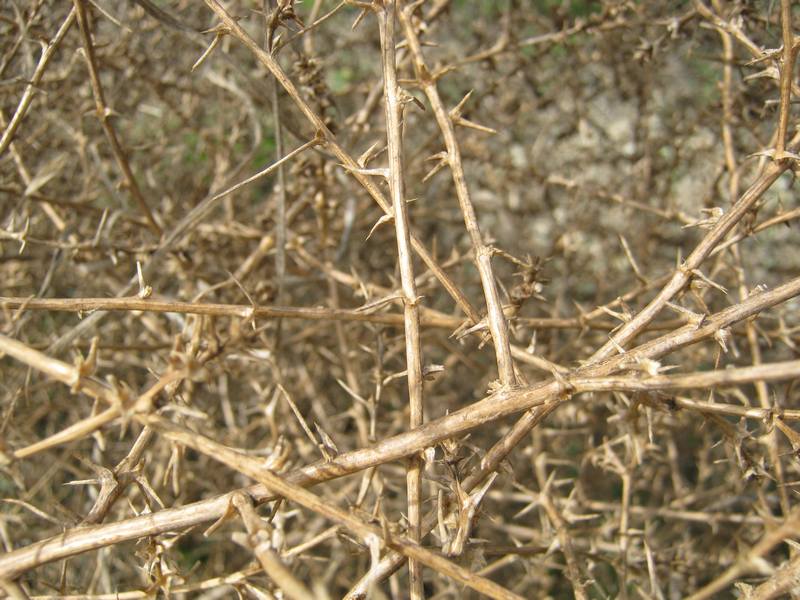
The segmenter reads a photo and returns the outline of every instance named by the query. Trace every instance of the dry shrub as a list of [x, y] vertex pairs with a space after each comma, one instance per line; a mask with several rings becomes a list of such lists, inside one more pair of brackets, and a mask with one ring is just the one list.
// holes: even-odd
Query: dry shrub
[[199, 598], [409, 597], [709, 598], [719, 593], [766, 599], [790, 591], [800, 569], [790, 542], [800, 526], [794, 488], [798, 477], [798, 263], [792, 222], [799, 210], [792, 195], [797, 145], [792, 110], [797, 19], [790, 2], [479, 1], [365, 2], [150, 2], [13, 0], [2, 5], [0, 182], [2, 298], [2, 490], [0, 582], [8, 597]]

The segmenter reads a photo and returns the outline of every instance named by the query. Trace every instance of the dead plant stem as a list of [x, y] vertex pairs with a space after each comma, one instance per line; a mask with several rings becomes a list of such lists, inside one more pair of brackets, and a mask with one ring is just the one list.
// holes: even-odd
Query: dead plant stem
[[505, 385], [514, 386], [516, 382], [506, 320], [491, 263], [492, 252], [483, 239], [465, 176], [460, 147], [457, 140], [453, 119], [446, 109], [438, 91], [436, 81], [425, 62], [421, 45], [411, 18], [410, 12], [415, 7], [411, 5], [398, 13], [414, 63], [417, 78], [431, 106], [446, 146], [448, 163], [466, 228], [471, 240], [476, 265], [479, 272], [487, 309], [488, 324], [494, 343], [500, 382]]
[[[403, 110], [397, 78], [395, 51], [395, 36], [396, 4], [394, 0], [384, 0], [381, 6], [376, 4], [375, 12], [380, 33], [388, 155], [388, 181], [392, 203], [403, 297], [407, 376], [411, 430], [421, 426], [424, 420], [422, 370], [422, 360], [420, 334], [419, 299], [415, 282], [410, 239], [410, 223], [405, 194], [401, 115]], [[413, 456], [408, 461], [407, 472], [408, 538], [418, 544], [421, 539], [421, 457]], [[420, 600], [424, 598], [422, 565], [414, 560], [409, 560], [410, 597], [414, 600]]]
[[156, 221], [148, 204], [143, 195], [111, 120], [113, 112], [107, 104], [98, 72], [95, 51], [90, 30], [88, 11], [86, 9], [85, 0], [73, 0], [77, 13], [78, 22], [84, 45], [84, 52], [90, 76], [96, 107], [96, 114], [108, 139], [116, 161], [123, 175], [131, 195], [149, 224], [154, 233], [160, 237], [163, 232], [160, 226]]

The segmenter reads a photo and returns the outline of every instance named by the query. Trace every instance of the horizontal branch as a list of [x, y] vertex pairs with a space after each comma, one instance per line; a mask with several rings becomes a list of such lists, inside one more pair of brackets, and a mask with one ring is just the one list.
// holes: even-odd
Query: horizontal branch
[[[6, 297], [0, 296], [0, 307], [23, 310], [43, 310], [63, 312], [122, 311], [134, 311], [267, 319], [278, 318], [313, 320], [352, 321], [369, 322], [388, 325], [403, 325], [403, 314], [398, 314], [370, 312], [362, 308], [352, 309], [331, 309], [318, 307], [261, 306], [215, 303], [201, 303], [152, 298], [145, 299], [135, 296], [104, 298], [56, 298]], [[577, 318], [539, 317], [521, 317], [513, 319], [516, 324], [536, 329], [587, 329], [610, 330], [619, 325], [611, 321], [598, 319], [594, 315]], [[420, 317], [422, 326], [455, 329], [463, 325], [464, 318], [451, 316], [422, 306]], [[662, 330], [673, 329], [684, 321], [673, 319], [652, 323], [648, 330]]]
[[291, 482], [286, 478], [263, 467], [261, 460], [245, 455], [158, 416], [153, 415], [145, 417], [147, 425], [172, 440], [200, 452], [257, 481], [275, 494], [321, 515], [332, 521], [345, 527], [363, 539], [366, 544], [378, 542], [395, 550], [407, 557], [423, 564], [491, 598], [517, 600], [522, 598], [488, 579], [482, 577], [405, 537], [389, 533], [386, 529], [366, 523], [351, 513], [326, 502], [313, 493]]
[[[388, 438], [370, 447], [344, 453], [329, 461], [316, 463], [286, 475], [286, 480], [292, 484], [305, 486], [355, 473], [362, 470], [409, 456], [490, 422], [547, 403], [559, 402], [570, 392], [569, 381], [563, 378], [559, 381], [551, 380], [529, 387], [501, 391], [473, 404], [409, 431]], [[124, 541], [181, 529], [219, 518], [229, 509], [230, 493], [218, 497], [110, 524], [76, 528], [53, 537], [0, 556], [0, 578], [13, 578], [36, 566]], [[752, 295], [742, 302], [705, 319], [701, 326], [689, 325], [648, 342], [621, 355], [617, 355], [599, 364], [578, 371], [572, 378], [577, 381], [596, 376], [601, 378], [631, 366], [639, 359], [656, 359], [669, 352], [710, 337], [716, 332], [800, 294], [800, 277], [771, 290]], [[70, 385], [75, 385], [75, 368], [36, 351], [14, 340], [0, 336], [0, 351], [7, 353], [10, 347], [17, 348], [14, 357]], [[257, 485], [245, 489], [256, 501], [275, 499], [265, 486]], [[685, 384], [688, 377], [707, 377], [707, 372], [672, 377], [672, 381]], [[719, 376], [721, 384], [727, 381], [728, 374]]]
[[773, 381], [790, 379], [800, 377], [800, 360], [782, 362], [737, 368], [729, 368], [706, 372], [700, 372], [678, 375], [659, 375], [642, 378], [629, 377], [580, 378], [568, 379], [567, 383], [573, 388], [574, 393], [610, 391], [648, 391], [692, 389], [750, 383], [758, 381]]
[[[406, 538], [385, 533], [380, 527], [368, 524], [350, 513], [327, 503], [311, 492], [264, 468], [260, 461], [175, 424], [163, 417], [131, 410], [131, 416], [174, 441], [211, 457], [257, 481], [273, 493], [322, 515], [338, 524], [343, 525], [367, 541], [373, 539], [437, 571], [448, 575], [461, 583], [493, 598], [513, 600], [522, 600], [520, 596], [512, 593], [501, 586], [462, 567]], [[83, 379], [78, 368], [49, 357], [15, 340], [0, 335], [0, 350], [40, 370], [61, 382], [74, 387], [82, 384]], [[114, 390], [107, 386], [90, 380], [85, 387], [113, 407], [118, 399]], [[39, 553], [37, 564], [42, 564], [42, 555]]]
[[[70, 312], [88, 312], [96, 310], [111, 311], [140, 311], [160, 313], [174, 313], [259, 319], [269, 319], [282, 318], [320, 321], [325, 320], [367, 322], [398, 326], [403, 326], [403, 314], [374, 313], [361, 309], [335, 309], [315, 307], [259, 306], [212, 303], [195, 303], [170, 300], [144, 299], [134, 296], [114, 298], [22, 298], [0, 297], [0, 305], [13, 309], [30, 310], [44, 310]], [[422, 324], [428, 326], [454, 329], [463, 323], [463, 318], [432, 314], [421, 317]]]

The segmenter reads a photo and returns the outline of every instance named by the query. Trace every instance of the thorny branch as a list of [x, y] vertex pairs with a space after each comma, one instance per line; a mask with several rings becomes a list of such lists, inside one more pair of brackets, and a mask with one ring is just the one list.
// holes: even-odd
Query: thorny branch
[[[489, 597], [713, 597], [737, 586], [744, 597], [771, 598], [791, 590], [800, 571], [790, 549], [797, 526], [796, 481], [800, 472], [800, 381], [795, 181], [800, 134], [794, 131], [798, 11], [787, 0], [766, 4], [696, 0], [685, 7], [655, 2], [481, 3], [387, 0], [241, 3], [73, 2], [68, 11], [34, 0], [0, 8], [0, 270], [0, 488], [0, 597], [132, 598], [179, 594], [366, 598], [384, 584], [389, 597], [460, 597], [465, 585]], [[408, 563], [409, 578], [391, 576]]]
[[[387, 176], [392, 204], [403, 298], [407, 380], [409, 399], [410, 426], [411, 430], [422, 425], [424, 418], [423, 386], [419, 298], [415, 281], [410, 242], [411, 226], [406, 198], [404, 178], [405, 168], [402, 127], [403, 106], [401, 96], [402, 91], [398, 85], [395, 46], [396, 2], [388, 0], [375, 10], [380, 34], [386, 123], [388, 166]], [[421, 456], [410, 457], [407, 473], [408, 537], [418, 544], [421, 539], [422, 463]], [[411, 600], [422, 600], [424, 596], [422, 564], [414, 560], [409, 560], [409, 586]]]

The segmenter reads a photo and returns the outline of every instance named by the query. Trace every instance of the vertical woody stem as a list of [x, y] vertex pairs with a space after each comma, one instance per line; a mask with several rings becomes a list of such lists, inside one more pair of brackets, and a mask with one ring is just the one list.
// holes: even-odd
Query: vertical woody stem
[[[261, 64], [265, 66], [285, 90], [296, 106], [325, 141], [326, 146], [351, 173], [375, 201], [388, 215], [393, 211], [386, 201], [378, 186], [366, 175], [359, 172], [359, 165], [339, 143], [334, 135], [302, 96], [297, 88], [284, 72], [273, 56], [262, 48], [249, 36], [236, 19], [232, 18], [217, 0], [203, 0], [210, 9], [214, 11], [232, 35], [252, 51]], [[480, 319], [479, 314], [459, 288], [437, 262], [418, 238], [411, 236], [411, 246], [471, 321], [477, 323]]]
[[516, 381], [508, 334], [508, 329], [491, 263], [491, 249], [484, 243], [465, 177], [460, 149], [455, 132], [455, 126], [446, 109], [438, 91], [435, 79], [430, 73], [425, 63], [420, 42], [407, 10], [401, 10], [398, 14], [414, 63], [417, 78], [431, 105], [447, 149], [447, 161], [450, 168], [457, 196], [466, 228], [471, 240], [477, 268], [480, 276], [487, 308], [487, 319], [490, 332], [493, 339], [500, 381], [505, 385], [514, 386]]
[[[418, 300], [412, 260], [409, 221], [404, 189], [401, 120], [402, 105], [397, 80], [395, 56], [394, 27], [396, 6], [394, 0], [389, 0], [376, 9], [381, 41], [384, 81], [384, 93], [389, 166], [388, 176], [396, 233], [401, 282], [404, 299], [404, 321], [410, 413], [410, 425], [412, 429], [421, 425], [423, 421], [422, 378]], [[418, 543], [421, 535], [421, 459], [416, 456], [410, 459], [407, 472], [408, 519], [409, 523], [408, 537]], [[409, 559], [410, 597], [414, 600], [424, 598], [421, 564]]]
[[791, 0], [781, 0], [781, 18], [783, 45], [783, 54], [780, 75], [780, 107], [778, 131], [774, 159], [779, 160], [784, 158], [786, 139], [791, 108], [791, 94], [795, 60], [794, 41], [791, 18]]

